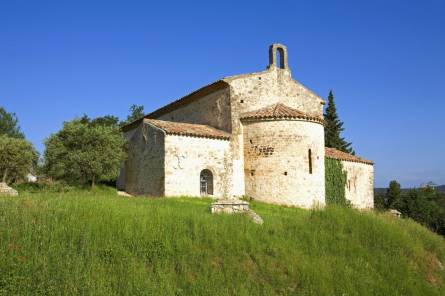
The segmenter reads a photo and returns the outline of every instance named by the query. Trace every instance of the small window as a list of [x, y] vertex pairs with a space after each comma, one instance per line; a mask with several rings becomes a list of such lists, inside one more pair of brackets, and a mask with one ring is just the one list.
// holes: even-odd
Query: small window
[[254, 176], [255, 174], [255, 170], [251, 170], [250, 172], [251, 176]]
[[211, 171], [207, 169], [205, 169], [201, 171], [200, 176], [200, 192], [202, 196], [213, 195], [213, 175]]
[[244, 103], [244, 100], [240, 100], [240, 103]]
[[253, 143], [252, 139], [249, 140], [250, 144], [254, 144]]
[[310, 148], [308, 151], [308, 158], [309, 170], [309, 174], [312, 174], [313, 170], [312, 163], [312, 153]]
[[288, 171], [284, 172], [284, 175], [286, 175], [286, 177], [288, 173], [286, 172]]

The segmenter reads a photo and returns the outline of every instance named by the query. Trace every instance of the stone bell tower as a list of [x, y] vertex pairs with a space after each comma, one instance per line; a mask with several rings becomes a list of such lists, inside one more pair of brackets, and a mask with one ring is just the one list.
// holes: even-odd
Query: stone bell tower
[[267, 68], [268, 69], [272, 69], [283, 70], [287, 72], [289, 77], [291, 76], [291, 72], [288, 65], [288, 54], [286, 46], [282, 44], [276, 43], [275, 43], [269, 46], [269, 64]]

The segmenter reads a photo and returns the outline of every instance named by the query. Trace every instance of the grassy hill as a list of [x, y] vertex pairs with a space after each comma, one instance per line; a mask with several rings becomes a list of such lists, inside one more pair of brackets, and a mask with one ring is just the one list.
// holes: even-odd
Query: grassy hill
[[285, 295], [300, 293], [307, 295], [445, 295], [445, 240], [412, 221], [397, 219], [383, 214], [365, 213], [349, 209], [333, 208], [312, 211], [255, 203], [250, 206], [264, 218], [264, 225], [253, 224], [245, 216], [210, 215], [209, 209], [210, 200], [185, 198], [167, 199], [127, 198], [117, 197], [114, 191], [82, 192], [75, 191], [67, 193], [25, 193], [19, 198], [0, 198], [0, 295], [44, 295], [59, 294], [122, 295]]

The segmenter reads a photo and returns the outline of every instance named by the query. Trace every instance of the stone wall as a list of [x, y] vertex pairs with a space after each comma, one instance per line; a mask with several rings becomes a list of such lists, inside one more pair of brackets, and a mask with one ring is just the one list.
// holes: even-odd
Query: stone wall
[[206, 95], [157, 118], [163, 120], [192, 123], [205, 124], [233, 133], [230, 143], [231, 159], [227, 160], [227, 168], [231, 175], [227, 177], [228, 183], [224, 185], [230, 188], [227, 197], [239, 197], [245, 194], [246, 186], [244, 177], [243, 128], [239, 118], [242, 113], [259, 109], [278, 102], [315, 116], [321, 116], [323, 107], [323, 100], [307, 88], [291, 78], [291, 73], [289, 69], [278, 69], [272, 65], [267, 70], [251, 74], [234, 76], [223, 79], [230, 87], [221, 89]]
[[[292, 120], [277, 120], [273, 121], [244, 122], [244, 150], [246, 195], [265, 202], [298, 206], [308, 208], [315, 206], [323, 206], [325, 202], [325, 192], [324, 179], [325, 175], [324, 160], [324, 127], [320, 124], [311, 122]], [[311, 170], [309, 160], [309, 148], [311, 152]]]
[[277, 103], [282, 103], [290, 107], [315, 116], [322, 115], [323, 105], [324, 101], [311, 91], [296, 81], [292, 79], [290, 69], [279, 69], [272, 65], [266, 70], [261, 72], [243, 75], [238, 75], [224, 79], [230, 86], [230, 95], [232, 130], [231, 148], [233, 155], [232, 167], [233, 173], [233, 196], [240, 196], [245, 194], [246, 185], [244, 181], [244, 156], [243, 127], [239, 119], [242, 113], [252, 111]]
[[231, 130], [229, 88], [228, 88], [218, 90], [191, 102], [155, 119], [170, 121], [208, 125], [218, 129], [230, 132]]
[[223, 140], [173, 135], [167, 135], [165, 142], [165, 196], [200, 196], [200, 174], [202, 170], [207, 169], [211, 171], [213, 176], [213, 188], [214, 192], [213, 197], [223, 197], [230, 196], [231, 186], [231, 171], [230, 164], [231, 156], [229, 150], [229, 141]]
[[344, 169], [347, 173], [347, 179], [346, 184], [345, 197], [351, 202], [354, 207], [359, 208], [374, 208], [374, 169], [373, 165], [362, 163], [347, 161], [341, 161]]
[[[125, 182], [126, 176], [125, 178], [126, 172], [126, 163], [125, 161], [121, 163], [121, 165], [118, 177], [116, 182], [116, 186], [118, 190], [126, 191], [125, 190]], [[134, 128], [136, 129], [133, 129], [123, 133], [123, 137], [126, 142], [127, 140], [128, 146], [128, 148], [133, 148], [131, 147], [131, 143], [130, 141], [133, 136], [138, 130], [138, 128]]]
[[231, 94], [232, 116], [237, 119], [240, 113], [252, 111], [277, 103], [281, 103], [310, 115], [317, 117], [323, 115], [323, 107], [324, 101], [318, 96], [300, 83], [292, 79], [290, 70], [280, 69], [272, 67], [264, 71], [251, 74], [234, 76], [224, 79], [230, 84]]
[[[152, 125], [145, 123], [141, 123], [136, 129], [132, 130], [124, 135], [128, 142], [127, 147], [128, 157], [125, 162], [124, 169], [121, 173], [119, 183], [122, 189], [131, 194], [137, 195], [164, 196], [164, 176], [165, 132]], [[122, 179], [126, 180], [122, 186]]]
[[[230, 90], [228, 86], [227, 87], [216, 91], [204, 96], [161, 116], [160, 116], [155, 119], [163, 120], [199, 124], [205, 124], [231, 133], [232, 127], [230, 97]], [[227, 183], [223, 185], [226, 187], [226, 196], [242, 196], [244, 193], [243, 173], [243, 166], [241, 165], [241, 169], [236, 176], [233, 176], [233, 162], [237, 162], [237, 159], [226, 159], [226, 174], [231, 174], [226, 177]], [[241, 183], [243, 186], [237, 186], [243, 189], [235, 194], [232, 189], [234, 183]], [[195, 192], [195, 196], [200, 194], [194, 190], [199, 190], [199, 187], [193, 187], [193, 189], [189, 188], [187, 192]], [[171, 189], [167, 195], [176, 195], [179, 193]], [[202, 140], [202, 137], [196, 140], [197, 141]], [[169, 170], [169, 165], [165, 167]], [[240, 167], [239, 163], [237, 167]]]

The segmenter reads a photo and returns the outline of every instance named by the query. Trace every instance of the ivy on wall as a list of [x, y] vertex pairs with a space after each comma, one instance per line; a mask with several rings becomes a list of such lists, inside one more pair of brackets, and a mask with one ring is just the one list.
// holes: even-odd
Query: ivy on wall
[[333, 204], [346, 206], [350, 203], [346, 199], [345, 194], [347, 178], [347, 174], [340, 160], [333, 159], [325, 157], [325, 176], [326, 204], [330, 205]]

